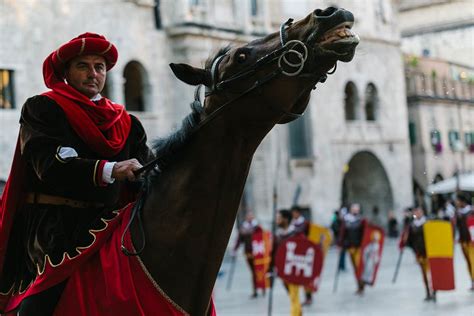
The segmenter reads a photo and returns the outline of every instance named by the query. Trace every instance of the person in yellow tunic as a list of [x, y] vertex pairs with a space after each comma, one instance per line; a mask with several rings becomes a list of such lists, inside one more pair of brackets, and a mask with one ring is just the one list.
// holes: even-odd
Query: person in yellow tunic
[[[293, 228], [290, 224], [292, 220], [292, 213], [288, 210], [280, 210], [277, 215], [276, 221], [277, 227], [275, 234], [273, 250], [274, 252], [272, 256], [273, 260], [273, 264], [278, 245], [293, 234]], [[302, 316], [302, 306], [300, 301], [299, 294], [300, 285], [292, 284], [285, 281], [284, 285], [288, 292], [290, 300], [290, 316]]]
[[[356, 271], [358, 270], [360, 262], [361, 251], [361, 242], [362, 240], [364, 223], [366, 219], [362, 217], [360, 205], [356, 203], [351, 204], [351, 205], [348, 213], [344, 215], [340, 237], [339, 245], [349, 253], [354, 272], [357, 275]], [[356, 295], [363, 295], [365, 284], [363, 280], [359, 277], [357, 277], [357, 288]]]
[[419, 265], [421, 270], [426, 293], [425, 301], [436, 301], [436, 291], [434, 291], [430, 285], [429, 276], [429, 267], [424, 238], [423, 227], [427, 220], [426, 216], [424, 214], [424, 210], [420, 207], [415, 207], [413, 210], [413, 217], [408, 225], [408, 230], [406, 235], [402, 236], [402, 243], [413, 249], [416, 257], [416, 260]]

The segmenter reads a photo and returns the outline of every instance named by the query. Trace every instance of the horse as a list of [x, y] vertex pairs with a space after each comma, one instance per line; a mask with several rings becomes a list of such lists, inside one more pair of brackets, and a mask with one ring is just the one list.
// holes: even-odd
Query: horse
[[188, 84], [206, 88], [204, 103], [200, 103], [199, 88], [191, 105], [192, 111], [184, 120], [181, 128], [168, 138], [159, 141], [154, 145], [157, 159], [145, 166], [144, 191], [137, 203], [142, 206], [138, 213], [142, 221], [134, 221], [130, 228], [133, 243], [136, 249], [141, 248], [140, 258], [152, 277], [170, 299], [191, 315], [205, 315], [209, 310], [211, 294], [224, 256], [233, 226], [253, 155], [266, 134], [277, 124], [287, 123], [301, 116], [308, 104], [312, 90], [318, 82], [324, 82], [339, 61], [348, 62], [353, 59], [360, 38], [351, 30], [354, 23], [353, 13], [341, 8], [330, 7], [324, 10], [318, 8], [296, 23], [291, 19], [282, 24], [279, 31], [237, 47], [225, 47], [207, 61], [203, 69], [184, 64], [169, 64], [177, 78]]

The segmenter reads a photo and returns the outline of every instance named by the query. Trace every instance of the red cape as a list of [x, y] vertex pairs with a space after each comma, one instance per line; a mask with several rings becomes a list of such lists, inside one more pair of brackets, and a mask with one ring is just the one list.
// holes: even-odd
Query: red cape
[[[24, 293], [15, 295], [11, 297], [6, 307], [7, 311], [15, 309], [24, 297], [40, 291], [69, 277], [66, 287], [56, 308], [54, 316], [82, 316], [149, 315], [177, 316], [188, 315], [184, 310], [170, 299], [153, 279], [138, 256], [125, 256], [121, 251], [121, 236], [129, 220], [133, 204], [129, 205], [121, 210], [111, 220], [103, 220], [103, 228], [91, 231], [95, 238], [94, 242], [88, 247], [81, 249], [81, 254], [72, 258], [66, 256], [61, 264], [53, 267], [48, 260], [42, 272], [28, 288]], [[129, 230], [125, 236], [125, 246], [129, 249], [133, 249]], [[217, 315], [211, 299], [211, 315]]]
[[[25, 170], [25, 161], [22, 159], [20, 151], [20, 143], [18, 139], [11, 169], [10, 175], [4, 188], [3, 194], [0, 198], [0, 277], [2, 277], [3, 265], [8, 245], [9, 237], [14, 218], [15, 212], [23, 199], [24, 190], [22, 190]], [[1, 295], [0, 297], [0, 311], [2, 306]], [[6, 211], [11, 210], [13, 211]]]
[[[69, 123], [81, 139], [94, 151], [102, 157], [112, 157], [122, 150], [127, 140], [131, 127], [131, 119], [123, 106], [116, 104], [105, 98], [100, 99], [98, 106], [70, 86], [54, 71], [51, 54], [45, 61], [43, 65], [43, 75], [46, 86], [53, 90], [43, 94], [55, 101], [63, 109]], [[11, 169], [3, 194], [0, 199], [0, 277], [2, 277], [3, 267], [11, 229], [17, 210], [23, 202], [24, 191], [23, 187], [26, 164], [21, 154], [19, 138], [18, 140]], [[2, 305], [0, 296], [0, 306]]]

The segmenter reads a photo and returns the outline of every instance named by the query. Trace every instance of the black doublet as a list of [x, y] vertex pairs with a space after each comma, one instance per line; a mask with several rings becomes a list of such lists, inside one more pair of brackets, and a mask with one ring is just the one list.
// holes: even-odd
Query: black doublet
[[[20, 121], [20, 133], [21, 153], [26, 162], [25, 192], [51, 195], [78, 200], [103, 204], [105, 207], [85, 209], [61, 205], [26, 204], [17, 211], [9, 240], [0, 286], [0, 292], [7, 292], [13, 284], [16, 291], [22, 282], [21, 291], [27, 286], [37, 273], [37, 265], [43, 268], [45, 255], [49, 255], [53, 264], [59, 264], [65, 251], [72, 256], [76, 255], [75, 247], [89, 245], [93, 240], [88, 231], [98, 225], [100, 217], [106, 217], [111, 211], [120, 207], [127, 202], [119, 193], [133, 190], [131, 183], [116, 181], [112, 184], [101, 186], [97, 181], [97, 165], [99, 160], [120, 161], [135, 158], [143, 164], [152, 159], [152, 154], [146, 144], [146, 134], [139, 120], [132, 115], [130, 134], [122, 150], [114, 157], [102, 157], [90, 149], [74, 131], [67, 121], [65, 113], [54, 101], [45, 96], [36, 96], [27, 100], [22, 109]], [[77, 158], [62, 159], [57, 154], [59, 147], [72, 147], [78, 154]]]
[[459, 241], [464, 242], [470, 242], [471, 240], [471, 234], [468, 227], [467, 222], [468, 216], [473, 215], [474, 215], [474, 211], [472, 209], [468, 204], [466, 208], [471, 210], [466, 211], [458, 210], [456, 213], [456, 225], [459, 232]]
[[352, 215], [349, 220], [347, 214], [344, 218], [344, 222], [343, 245], [344, 248], [359, 247], [361, 243], [363, 234], [363, 218], [359, 215]]
[[409, 232], [407, 240], [407, 245], [411, 248], [412, 248], [416, 255], [419, 256], [426, 257], [426, 251], [424, 237], [423, 229], [423, 225], [417, 225], [413, 222], [412, 222], [409, 227]]

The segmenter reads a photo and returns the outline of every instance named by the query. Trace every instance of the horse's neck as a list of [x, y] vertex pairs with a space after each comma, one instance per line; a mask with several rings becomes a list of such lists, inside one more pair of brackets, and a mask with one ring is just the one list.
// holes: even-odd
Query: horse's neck
[[[212, 123], [205, 127], [195, 135], [194, 139], [179, 153], [153, 186], [143, 212], [147, 242], [142, 258], [149, 271], [158, 284], [170, 298], [192, 315], [201, 315], [205, 312], [226, 247], [230, 236], [252, 157], [258, 145], [271, 127], [262, 128], [258, 131], [250, 131], [233, 127], [222, 119], [217, 119]], [[139, 236], [136, 227], [132, 230], [133, 236]]]

